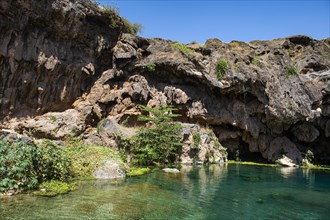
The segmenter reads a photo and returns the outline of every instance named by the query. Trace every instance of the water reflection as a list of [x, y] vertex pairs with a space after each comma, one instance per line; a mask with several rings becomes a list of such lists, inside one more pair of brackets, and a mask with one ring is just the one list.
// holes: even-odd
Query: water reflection
[[282, 175], [282, 177], [287, 179], [288, 178], [297, 171], [298, 168], [294, 167], [282, 167], [281, 166], [280, 171]]
[[43, 198], [26, 195], [19, 195], [10, 200], [0, 202], [0, 219], [98, 219], [135, 219], [180, 220], [185, 219], [190, 220], [205, 219], [209, 220], [228, 219], [326, 219], [329, 214], [330, 188], [330, 177], [329, 173], [316, 172], [312, 170], [308, 170], [289, 168], [277, 168], [231, 165], [212, 165], [199, 167], [183, 166], [180, 173], [175, 174], [158, 171], [141, 177], [129, 178], [115, 185], [106, 180], [81, 182], [78, 190], [66, 195], [53, 198]]
[[215, 193], [220, 186], [221, 181], [226, 178], [227, 174], [227, 164], [223, 164], [221, 165], [202, 166], [198, 167], [188, 166], [183, 166], [180, 171], [181, 171], [180, 179], [183, 184], [183, 191], [187, 193], [187, 199], [195, 198], [194, 199], [198, 198], [199, 202], [204, 202], [202, 203], [213, 201]]

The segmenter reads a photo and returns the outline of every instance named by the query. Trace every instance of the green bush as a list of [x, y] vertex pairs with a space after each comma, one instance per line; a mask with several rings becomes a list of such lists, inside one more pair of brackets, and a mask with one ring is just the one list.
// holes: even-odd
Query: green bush
[[297, 75], [298, 73], [298, 71], [294, 66], [290, 65], [288, 67], [287, 65], [286, 71], [286, 75]]
[[185, 45], [181, 43], [177, 42], [175, 43], [174, 44], [173, 42], [172, 47], [178, 49], [183, 53], [190, 54], [194, 52], [193, 50], [189, 48]]
[[39, 147], [41, 153], [38, 158], [38, 166], [37, 168], [39, 176], [39, 182], [50, 180], [55, 180], [66, 181], [71, 175], [71, 160], [66, 153], [63, 147], [58, 146], [51, 141], [45, 140]]
[[219, 80], [222, 80], [228, 69], [228, 62], [226, 60], [222, 59], [217, 62], [215, 71], [216, 75]]
[[74, 177], [81, 178], [92, 177], [94, 170], [99, 166], [102, 161], [107, 160], [116, 159], [120, 159], [119, 155], [109, 148], [103, 147], [102, 146], [88, 145], [84, 144], [81, 140], [74, 138], [70, 140], [67, 140], [66, 144], [66, 148], [67, 154], [72, 160], [70, 169], [71, 173]]
[[38, 171], [37, 173], [38, 156], [40, 153], [40, 149], [34, 144], [28, 144], [22, 141], [11, 143], [1, 140], [0, 143], [0, 191], [23, 189], [21, 190], [34, 188], [38, 183]]
[[197, 133], [193, 133], [193, 140], [194, 148], [197, 149], [198, 149], [201, 139], [201, 137], [200, 133], [196, 132]]
[[23, 190], [35, 188], [36, 186], [44, 181], [54, 179], [64, 181], [70, 176], [70, 161], [66, 156], [62, 149], [54, 145], [47, 142], [40, 147], [39, 147], [33, 143], [27, 143], [20, 140], [12, 143], [4, 141], [0, 141], [0, 191], [15, 190], [19, 189]]
[[151, 72], [155, 72], [156, 68], [156, 64], [152, 63], [150, 63], [146, 66], [148, 71]]
[[151, 126], [141, 128], [138, 132], [137, 135], [130, 139], [129, 143], [129, 147], [128, 151], [132, 154], [133, 163], [137, 165], [145, 166], [152, 165], [156, 165], [168, 163], [173, 163], [177, 158], [177, 154], [178, 148], [182, 146], [180, 142], [181, 137], [180, 133], [181, 129], [181, 125], [173, 122], [173, 118], [179, 116], [170, 112], [174, 110], [174, 108], [170, 106], [161, 106], [156, 108], [152, 108], [144, 106], [141, 106], [141, 109], [149, 115], [142, 115], [137, 119], [140, 121], [148, 122], [152, 124]]

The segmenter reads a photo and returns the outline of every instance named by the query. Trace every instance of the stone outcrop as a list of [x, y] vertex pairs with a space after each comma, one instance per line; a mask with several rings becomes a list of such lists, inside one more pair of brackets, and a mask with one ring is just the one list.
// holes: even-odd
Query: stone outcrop
[[[139, 104], [154, 106], [166, 104], [174, 105], [181, 116], [177, 119], [183, 123], [196, 124], [202, 127], [206, 126], [214, 132], [215, 136], [202, 135], [201, 150], [199, 155], [205, 161], [205, 155], [214, 152], [214, 141], [218, 140], [223, 147], [228, 148], [229, 157], [234, 157], [238, 149], [242, 157], [258, 157], [273, 162], [284, 157], [296, 164], [300, 164], [306, 151], [311, 150], [319, 162], [330, 164], [330, 39], [316, 40], [306, 36], [296, 36], [266, 41], [253, 41], [248, 43], [236, 41], [224, 43], [216, 39], [210, 39], [203, 45], [193, 43], [185, 46], [191, 49], [184, 52], [173, 46], [174, 42], [160, 39], [147, 39], [123, 33], [118, 29], [109, 27], [110, 20], [104, 16], [98, 8], [90, 6], [87, 1], [72, 1], [62, 0], [44, 1], [38, 4], [31, 0], [21, 1], [11, 1], [5, 0], [0, 2], [0, 72], [0, 118], [3, 128], [14, 129], [21, 133], [28, 132], [39, 137], [59, 139], [71, 134], [91, 137], [99, 122], [106, 118], [110, 118], [121, 124], [129, 126], [139, 125], [137, 118], [140, 113]], [[215, 72], [217, 62], [221, 59], [228, 63], [228, 69], [222, 79], [218, 79]], [[189, 160], [192, 134], [189, 134], [182, 152], [183, 160]], [[100, 136], [112, 136], [108, 133], [94, 136], [97, 141], [104, 140]], [[215, 160], [222, 161], [223, 157], [215, 153]]]

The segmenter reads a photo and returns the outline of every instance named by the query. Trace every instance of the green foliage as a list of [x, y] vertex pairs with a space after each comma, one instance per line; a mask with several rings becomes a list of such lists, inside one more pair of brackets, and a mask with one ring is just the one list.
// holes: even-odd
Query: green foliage
[[52, 179], [63, 180], [69, 177], [69, 173], [70, 161], [65, 155], [63, 150], [56, 146], [46, 142], [40, 147], [39, 147], [33, 143], [26, 143], [23, 141], [18, 141], [11, 143], [3, 141], [0, 141], [0, 191], [13, 190], [19, 189], [23, 190], [35, 188], [36, 186], [44, 181]]
[[260, 61], [261, 57], [259, 56], [257, 56], [253, 58], [252, 63], [253, 65], [258, 66], [260, 65]]
[[89, 146], [85, 144], [79, 139], [73, 139], [67, 140], [66, 147], [67, 155], [72, 159], [71, 166], [71, 172], [74, 177], [80, 178], [91, 177], [94, 171], [100, 164], [103, 160], [119, 159], [119, 157], [114, 151], [109, 148], [104, 147], [100, 146], [95, 146], [93, 145]]
[[147, 167], [148, 168], [131, 168], [129, 172], [128, 171], [127, 176], [131, 176], [129, 177], [136, 176], [140, 176], [145, 174], [151, 172], [151, 169]]
[[228, 62], [226, 60], [222, 59], [221, 59], [217, 62], [215, 72], [217, 76], [218, 79], [221, 80], [222, 80], [228, 69]]
[[287, 67], [285, 71], [286, 75], [297, 75], [298, 73], [298, 71], [294, 66], [291, 65], [287, 66]]
[[156, 108], [152, 108], [144, 106], [140, 106], [143, 111], [147, 112], [148, 115], [142, 115], [137, 119], [140, 121], [148, 122], [152, 124], [151, 126], [141, 128], [136, 135], [128, 141], [129, 151], [131, 152], [133, 159], [133, 163], [139, 165], [150, 165], [159, 164], [172, 163], [176, 160], [177, 156], [177, 149], [183, 145], [180, 142], [181, 137], [180, 133], [181, 129], [181, 125], [172, 122], [174, 118], [179, 115], [170, 113], [175, 109], [171, 106], [161, 106]]
[[219, 150], [222, 155], [226, 158], [228, 157], [228, 155], [227, 148], [223, 147], [219, 142], [218, 140], [215, 140], [214, 143], [215, 148]]
[[197, 149], [199, 148], [200, 140], [201, 142], [201, 137], [200, 133], [196, 132], [194, 133], [193, 134], [193, 140], [194, 148]]
[[152, 63], [149, 63], [147, 66], [147, 70], [150, 72], [155, 72], [156, 68], [156, 64]]
[[66, 154], [65, 150], [61, 147], [58, 146], [50, 141], [46, 140], [40, 145], [39, 149], [40, 153], [38, 159], [38, 165], [37, 169], [39, 174], [39, 182], [50, 180], [55, 180], [66, 181], [70, 176], [70, 172], [71, 160]]
[[172, 47], [178, 49], [183, 53], [190, 54], [194, 52], [193, 50], [189, 48], [185, 45], [181, 43], [177, 42], [175, 43], [174, 44], [173, 42]]
[[106, 6], [102, 8], [102, 13], [109, 18], [111, 23], [110, 26], [112, 28], [117, 29], [121, 29], [121, 31], [135, 35], [142, 30], [142, 25], [140, 24], [134, 23], [136, 24], [131, 24], [127, 19], [123, 18], [119, 15], [119, 9], [118, 7], [114, 5], [109, 5], [111, 6]]
[[44, 196], [45, 196], [49, 197], [67, 193], [76, 189], [77, 187], [75, 183], [68, 183], [56, 180], [53, 180], [42, 183], [39, 187], [41, 191], [37, 191], [33, 192], [33, 195]]
[[37, 146], [33, 144], [27, 144], [22, 141], [11, 143], [0, 140], [0, 192], [3, 191], [15, 189], [30, 189], [35, 187], [38, 183], [38, 173], [36, 169], [38, 161], [38, 155], [40, 152]]

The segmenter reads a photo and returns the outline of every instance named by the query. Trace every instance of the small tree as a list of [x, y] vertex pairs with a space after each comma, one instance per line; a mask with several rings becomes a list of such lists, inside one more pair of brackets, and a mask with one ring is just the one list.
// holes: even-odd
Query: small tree
[[181, 125], [173, 122], [173, 118], [174, 118], [180, 115], [176, 114], [172, 114], [171, 112], [176, 109], [171, 106], [161, 106], [156, 108], [152, 108], [145, 106], [140, 106], [143, 111], [148, 113], [146, 115], [142, 115], [137, 119], [140, 121], [148, 122], [152, 125], [145, 127], [141, 128], [138, 133], [133, 139], [133, 147], [131, 151], [133, 155], [133, 163], [140, 165], [147, 165], [160, 164], [171, 163], [175, 162], [177, 155], [178, 148], [182, 146], [182, 143], [180, 143], [181, 135], [180, 136]]

